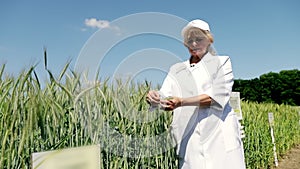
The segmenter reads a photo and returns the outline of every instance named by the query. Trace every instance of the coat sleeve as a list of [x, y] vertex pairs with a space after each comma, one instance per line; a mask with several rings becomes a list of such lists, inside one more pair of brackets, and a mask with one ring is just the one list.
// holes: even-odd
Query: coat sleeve
[[208, 89], [204, 92], [206, 94], [210, 96], [213, 100], [211, 107], [214, 108], [218, 110], [223, 110], [229, 101], [232, 90], [233, 82], [234, 84], [232, 68], [230, 57], [226, 56], [219, 56], [218, 59], [217, 63], [216, 63], [209, 65], [208, 63], [208, 68], [212, 68], [217, 66], [217, 69], [211, 69], [210, 74], [212, 77], [212, 82]]
[[170, 73], [170, 71], [164, 80], [162, 85], [160, 89], [160, 93], [164, 95], [165, 97], [172, 96], [172, 89], [173, 83], [174, 83], [171, 75]]
[[181, 88], [183, 87], [181, 83], [182, 79], [178, 77], [179, 72], [187, 71], [186, 70], [186, 65], [185, 67], [184, 63], [178, 63], [172, 66], [171, 66], [169, 71], [168, 74], [164, 80], [164, 81], [160, 90], [161, 94], [162, 94], [166, 97], [171, 96], [175, 96], [182, 97], [182, 92], [180, 91], [184, 90]]

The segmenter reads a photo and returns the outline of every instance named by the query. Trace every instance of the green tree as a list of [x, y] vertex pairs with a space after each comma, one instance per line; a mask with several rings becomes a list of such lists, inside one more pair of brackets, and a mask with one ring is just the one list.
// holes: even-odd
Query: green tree
[[233, 86], [233, 91], [240, 91], [241, 96], [244, 100], [260, 102], [271, 102], [279, 104], [300, 105], [300, 71], [296, 69], [292, 70], [283, 70], [278, 73], [270, 72], [262, 75], [258, 78], [248, 80], [236, 79]]

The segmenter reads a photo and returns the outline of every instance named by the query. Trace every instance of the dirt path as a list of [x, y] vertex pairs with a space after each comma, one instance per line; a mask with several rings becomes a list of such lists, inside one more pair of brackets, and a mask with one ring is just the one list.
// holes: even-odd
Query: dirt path
[[278, 167], [274, 167], [271, 169], [300, 169], [300, 144], [298, 145], [289, 151], [279, 162], [279, 163]]

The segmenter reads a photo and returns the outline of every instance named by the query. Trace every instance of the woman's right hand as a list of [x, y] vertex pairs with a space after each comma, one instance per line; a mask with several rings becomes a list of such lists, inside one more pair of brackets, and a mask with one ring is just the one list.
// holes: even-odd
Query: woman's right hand
[[156, 105], [160, 104], [160, 95], [158, 91], [152, 90], [150, 91], [149, 91], [146, 97], [147, 102], [151, 105]]

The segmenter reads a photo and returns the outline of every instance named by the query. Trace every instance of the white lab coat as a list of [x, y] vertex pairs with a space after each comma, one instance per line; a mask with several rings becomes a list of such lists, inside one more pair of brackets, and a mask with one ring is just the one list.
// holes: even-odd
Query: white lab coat
[[173, 118], [171, 126], [171, 131], [177, 146], [177, 152], [179, 156], [179, 164], [180, 168], [195, 169], [243, 169], [245, 168], [243, 147], [237, 118], [231, 107], [228, 104], [233, 83], [233, 76], [230, 58], [227, 56], [214, 56], [208, 53], [193, 67], [190, 66], [189, 60], [176, 64], [171, 67], [169, 72], [161, 87], [160, 92], [166, 96], [190, 97], [202, 94], [207, 94], [214, 100], [210, 107], [188, 106], [176, 108], [173, 112]]

